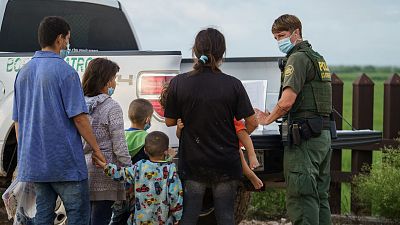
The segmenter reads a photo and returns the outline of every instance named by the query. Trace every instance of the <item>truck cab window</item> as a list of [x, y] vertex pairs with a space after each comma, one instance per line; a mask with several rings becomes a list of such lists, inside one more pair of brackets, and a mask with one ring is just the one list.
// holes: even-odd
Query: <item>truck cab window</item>
[[10, 0], [7, 4], [1, 28], [0, 37], [0, 51], [5, 52], [32, 52], [40, 49], [37, 37], [37, 30], [40, 22], [44, 17], [57, 15], [62, 17], [71, 25], [71, 48], [79, 50], [113, 51], [122, 50], [139, 50], [132, 30], [124, 14], [120, 9], [108, 6], [90, 3], [70, 1], [38, 0]]

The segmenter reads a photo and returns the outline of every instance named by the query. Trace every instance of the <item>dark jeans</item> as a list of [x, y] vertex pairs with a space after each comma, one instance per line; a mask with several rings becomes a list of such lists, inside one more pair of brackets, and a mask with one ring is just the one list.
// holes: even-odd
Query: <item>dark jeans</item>
[[56, 182], [34, 183], [36, 195], [36, 206], [37, 210], [34, 221], [36, 225], [45, 225], [54, 224], [54, 220], [56, 215], [54, 211], [55, 209], [57, 197], [60, 196], [65, 208], [68, 219], [68, 224], [81, 225], [88, 225], [89, 219], [89, 201], [88, 180], [84, 180], [82, 181]]
[[184, 201], [183, 214], [182, 219], [179, 224], [182, 225], [190, 225], [197, 224], [198, 219], [202, 206], [203, 199], [207, 186], [211, 186], [213, 194], [215, 212], [217, 223], [219, 225], [235, 225], [234, 214], [234, 205], [238, 184], [237, 180], [215, 183], [208, 185], [208, 183], [191, 180], [185, 180], [184, 183]]
[[109, 225], [126, 225], [130, 215], [130, 209], [128, 201], [124, 200], [126, 201], [115, 201], [112, 207], [112, 216]]
[[112, 212], [112, 208], [111, 208], [114, 202], [115, 201], [109, 201], [106, 200], [102, 201], [91, 201], [90, 204], [91, 215], [90, 218], [90, 224], [93, 225], [107, 225], [110, 223], [111, 219]]

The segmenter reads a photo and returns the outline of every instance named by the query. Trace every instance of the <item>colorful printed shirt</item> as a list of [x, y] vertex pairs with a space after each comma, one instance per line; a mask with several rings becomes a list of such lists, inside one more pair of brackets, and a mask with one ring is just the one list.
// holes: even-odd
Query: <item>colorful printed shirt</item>
[[158, 225], [171, 225], [176, 223], [181, 219], [182, 213], [183, 195], [182, 184], [177, 174], [175, 164], [171, 162], [153, 162], [149, 160], [141, 160], [132, 166], [119, 168], [114, 164], [109, 163], [104, 170], [105, 174], [117, 181], [125, 180], [129, 184], [134, 185], [134, 189], [133, 192], [135, 196], [134, 206], [127, 224], [131, 225], [134, 224]]

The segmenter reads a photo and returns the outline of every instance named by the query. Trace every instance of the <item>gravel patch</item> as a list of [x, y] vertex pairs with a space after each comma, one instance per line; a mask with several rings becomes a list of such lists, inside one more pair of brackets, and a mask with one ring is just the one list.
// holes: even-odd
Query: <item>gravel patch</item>
[[242, 221], [239, 225], [292, 225], [292, 223], [291, 222], [287, 222], [287, 220], [282, 218], [280, 221], [266, 221], [250, 220], [246, 220]]

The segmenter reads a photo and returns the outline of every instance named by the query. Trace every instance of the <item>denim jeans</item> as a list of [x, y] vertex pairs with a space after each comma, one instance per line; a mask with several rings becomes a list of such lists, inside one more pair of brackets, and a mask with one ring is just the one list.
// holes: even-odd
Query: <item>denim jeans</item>
[[63, 202], [68, 220], [68, 224], [81, 225], [88, 225], [89, 221], [89, 199], [88, 180], [81, 181], [53, 182], [34, 183], [36, 195], [36, 207], [37, 211], [34, 219], [35, 225], [47, 225], [54, 224], [55, 214], [55, 209], [57, 197], [59, 196]]
[[17, 212], [16, 210], [16, 214], [15, 221], [16, 219], [16, 224], [27, 225], [34, 225], [34, 218], [31, 218], [26, 215], [25, 214], [25, 213], [23, 208], [18, 208]]
[[183, 214], [182, 219], [179, 224], [182, 225], [190, 225], [197, 224], [198, 218], [202, 207], [202, 203], [203, 199], [207, 186], [211, 186], [213, 194], [215, 212], [217, 223], [219, 225], [235, 225], [234, 214], [234, 205], [238, 184], [237, 180], [215, 183], [208, 185], [208, 183], [191, 180], [185, 180], [184, 183], [184, 197]]

